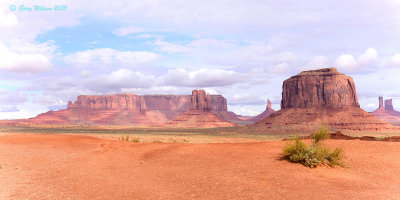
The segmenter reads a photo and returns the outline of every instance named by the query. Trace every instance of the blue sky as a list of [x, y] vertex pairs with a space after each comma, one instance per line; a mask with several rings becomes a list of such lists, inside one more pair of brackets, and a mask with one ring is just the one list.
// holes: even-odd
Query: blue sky
[[[242, 115], [256, 115], [265, 109], [267, 99], [272, 99], [274, 109], [279, 109], [282, 81], [304, 70], [328, 67], [335, 67], [355, 79], [361, 107], [372, 112], [377, 106], [377, 97], [393, 98], [395, 108], [400, 109], [400, 90], [399, 86], [400, 64], [400, 2], [396, 0], [350, 0], [322, 1], [300, 0], [271, 1], [259, 0], [242, 1], [238, 0], [204, 1], [187, 0], [183, 1], [173, 0], [169, 1], [149, 0], [144, 1], [112, 0], [95, 1], [91, 0], [10, 0], [0, 2], [0, 119], [8, 119], [32, 117], [47, 110], [64, 108], [69, 100], [75, 100], [79, 94], [109, 94], [127, 92], [141, 94], [190, 94], [192, 89], [204, 89], [213, 94], [221, 94], [228, 99], [228, 109]], [[33, 12], [10, 11], [12, 5], [29, 7], [37, 4], [52, 7], [56, 5], [68, 5], [67, 11]]]

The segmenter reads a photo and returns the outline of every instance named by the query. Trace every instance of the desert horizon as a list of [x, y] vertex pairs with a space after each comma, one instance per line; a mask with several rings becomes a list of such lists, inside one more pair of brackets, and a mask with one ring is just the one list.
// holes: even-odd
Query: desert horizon
[[287, 1], [257, 0], [248, 1], [232, 0], [217, 1], [101, 0], [8, 0], [0, 3], [0, 200], [116, 199], [334, 199], [399, 199], [400, 181], [400, 48], [400, 4], [397, 0], [365, 1], [357, 0], [315, 1], [311, 0]]

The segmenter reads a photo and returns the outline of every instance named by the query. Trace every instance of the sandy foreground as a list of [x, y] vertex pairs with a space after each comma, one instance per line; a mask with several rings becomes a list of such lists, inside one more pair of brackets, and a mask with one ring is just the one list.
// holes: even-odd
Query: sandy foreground
[[247, 143], [201, 144], [167, 143], [135, 143], [88, 136], [59, 134], [55, 135], [27, 134], [6, 134], [0, 136], [0, 199], [200, 199], [369, 199], [400, 199], [400, 143], [384, 142], [330, 140], [325, 142], [329, 146], [342, 146], [346, 154], [347, 168], [338, 167], [334, 168], [322, 167], [312, 169], [280, 159], [280, 154], [286, 142], [274, 141]]

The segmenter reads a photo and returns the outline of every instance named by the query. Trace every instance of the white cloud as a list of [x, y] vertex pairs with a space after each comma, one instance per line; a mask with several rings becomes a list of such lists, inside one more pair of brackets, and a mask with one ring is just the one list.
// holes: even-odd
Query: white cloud
[[308, 62], [306, 66], [307, 70], [322, 68], [323, 68], [327, 67], [328, 63], [328, 59], [324, 56], [316, 56], [318, 57], [314, 57], [309, 63]]
[[81, 65], [93, 65], [94, 63], [109, 64], [116, 64], [121, 63], [133, 66], [141, 65], [149, 63], [156, 61], [162, 57], [154, 52], [142, 51], [121, 51], [113, 49], [107, 48], [101, 48], [97, 49], [82, 51], [67, 55], [64, 59], [67, 63]]
[[247, 105], [266, 105], [266, 100], [261, 100], [259, 96], [257, 96], [247, 93], [243, 93], [241, 94], [234, 94], [232, 98], [230, 98], [229, 104], [232, 105], [242, 105], [240, 104]]
[[4, 90], [0, 90], [0, 102], [2, 102], [2, 104], [17, 105], [21, 103], [26, 102], [28, 99], [27, 95], [24, 94], [18, 91], [12, 91]]
[[157, 46], [157, 50], [162, 52], [171, 53], [182, 53], [190, 51], [190, 48], [189, 48], [184, 45], [168, 42], [164, 41], [160, 39], [157, 39], [154, 44]]
[[255, 116], [261, 113], [265, 110], [265, 105], [229, 105], [228, 111], [233, 111], [233, 112], [239, 115], [246, 116]]
[[111, 92], [121, 92], [125, 88], [149, 88], [159, 83], [156, 77], [152, 75], [146, 75], [140, 72], [128, 70], [129, 69], [118, 69], [105, 76], [99, 76], [91, 79], [87, 82], [86, 86], [91, 89], [95, 91], [110, 93]]
[[342, 55], [337, 58], [335, 62], [335, 66], [341, 71], [346, 72], [351, 72], [362, 71], [364, 67], [366, 67], [378, 59], [378, 55], [377, 51], [373, 48], [368, 48], [365, 53], [356, 59], [353, 55], [348, 54]]
[[13, 72], [24, 73], [37, 73], [47, 71], [53, 66], [49, 58], [45, 55], [40, 53], [36, 53], [27, 51], [16, 51], [7, 47], [7, 46], [0, 44], [0, 69]]
[[189, 72], [184, 69], [177, 69], [175, 70], [169, 70], [167, 74], [163, 77], [164, 83], [168, 85], [190, 87], [205, 87], [226, 86], [231, 85], [245, 81], [246, 74], [242, 74], [232, 71], [217, 69], [202, 69], [194, 71]]
[[19, 110], [16, 106], [0, 105], [0, 113], [2, 112], [6, 113], [11, 112], [18, 112]]
[[16, 26], [18, 25], [18, 21], [17, 17], [13, 14], [10, 13], [6, 14], [0, 11], [0, 27], [11, 27]]
[[132, 34], [141, 33], [146, 31], [146, 29], [139, 27], [134, 26], [130, 26], [128, 27], [124, 27], [114, 30], [113, 33], [118, 36], [126, 36]]
[[78, 76], [84, 78], [86, 78], [92, 76], [93, 72], [92, 72], [88, 70], [82, 70], [84, 71], [80, 72]]
[[400, 54], [395, 54], [392, 58], [392, 63], [397, 66], [400, 66]]

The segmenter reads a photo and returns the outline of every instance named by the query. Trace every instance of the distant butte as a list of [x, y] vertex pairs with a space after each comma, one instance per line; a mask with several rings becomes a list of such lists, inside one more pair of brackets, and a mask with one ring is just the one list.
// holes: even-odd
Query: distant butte
[[268, 98], [266, 110], [261, 113], [258, 115], [249, 119], [249, 121], [253, 122], [257, 122], [267, 117], [276, 112], [273, 108], [272, 110], [272, 105], [270, 100]]
[[182, 115], [179, 116], [175, 119], [168, 123], [164, 126], [173, 127], [199, 127], [203, 128], [218, 127], [223, 127], [236, 126], [235, 124], [228, 121], [211, 112], [211, 102], [210, 95], [203, 90], [193, 90], [191, 98], [191, 108]]
[[282, 109], [253, 125], [254, 126], [263, 127], [267, 129], [281, 131], [284, 129], [289, 131], [308, 130], [314, 130], [326, 125], [330, 130], [354, 131], [369, 131], [373, 132], [382, 131], [392, 131], [396, 128], [381, 120], [377, 119], [371, 114], [361, 109], [359, 105], [355, 85], [352, 78], [339, 72], [334, 68], [326, 68], [317, 70], [305, 71], [284, 81], [281, 104]]
[[379, 108], [372, 112], [372, 114], [377, 118], [386, 121], [390, 123], [399, 123], [400, 121], [400, 112], [395, 110], [392, 103], [392, 99], [388, 99], [384, 101], [383, 97], [379, 97]]

